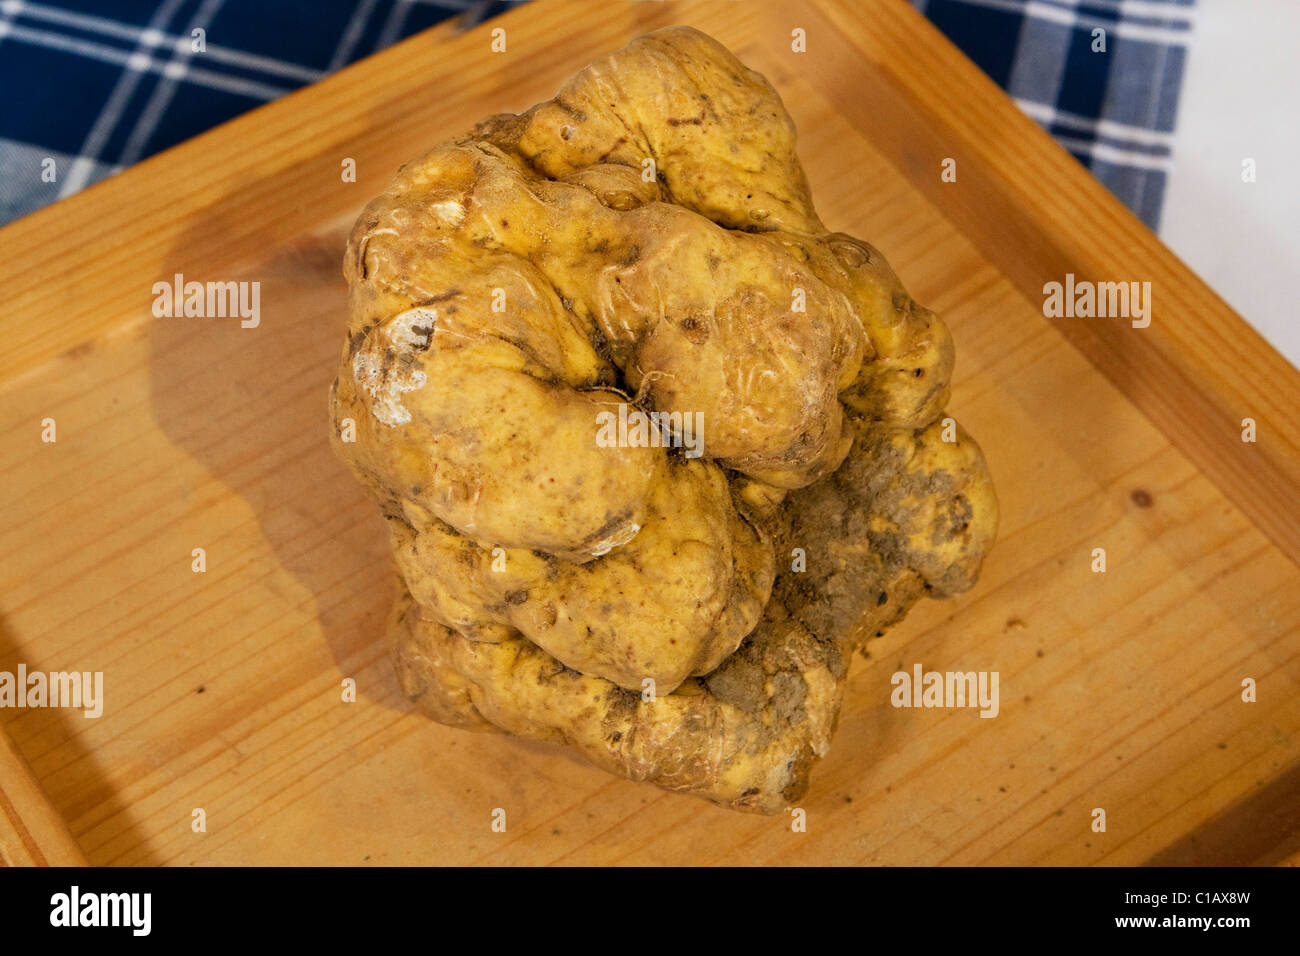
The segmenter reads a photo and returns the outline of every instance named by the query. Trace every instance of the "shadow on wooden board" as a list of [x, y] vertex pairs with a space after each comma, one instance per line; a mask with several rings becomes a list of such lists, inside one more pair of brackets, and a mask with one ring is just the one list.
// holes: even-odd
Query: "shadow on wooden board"
[[[352, 673], [344, 663], [383, 637], [394, 577], [382, 518], [329, 445], [328, 393], [345, 336], [347, 292], [340, 270], [346, 233], [337, 229], [284, 244], [267, 246], [265, 255], [230, 271], [212, 272], [190, 254], [190, 243], [179, 243], [164, 273], [166, 277], [257, 284], [257, 317], [208, 320], [162, 319], [149, 322], [151, 386], [155, 419], [169, 438], [249, 506], [277, 562], [299, 582], [300, 588], [271, 587], [284, 608], [300, 610], [305, 596], [343, 676]], [[208, 243], [227, 226], [221, 202], [195, 221]], [[392, 703], [397, 692], [395, 680], [381, 690], [359, 681], [358, 696]], [[275, 576], [274, 569], [247, 567], [248, 588]]]
[[[71, 833], [65, 819], [49, 800], [28, 763], [42, 760], [49, 741], [62, 742], [76, 740], [74, 720], [80, 718], [79, 712], [51, 707], [0, 711], [4, 718], [0, 725], [0, 866], [84, 866], [87, 862], [82, 850]], [[98, 765], [96, 759], [88, 749], [74, 744], [74, 759], [53, 773], [67, 772], [72, 765], [77, 765], [76, 772], [100, 782], [96, 790], [106, 793], [101, 805], [110, 813], [120, 812], [125, 808], [112, 797], [102, 774], [94, 771], [87, 774], [85, 767]], [[31, 660], [13, 638], [4, 618], [0, 616], [0, 670], [15, 674], [19, 663], [26, 664], [29, 670], [44, 669], [42, 662]], [[14, 730], [25, 743], [25, 748], [19, 746]], [[60, 759], [66, 759], [66, 748], [60, 752]]]
[[1250, 866], [1275, 865], [1300, 852], [1300, 763], [1259, 788], [1254, 794], [1239, 801], [1145, 861], [1147, 866], [1181, 866], [1202, 865], [1208, 862], [1223, 866]]

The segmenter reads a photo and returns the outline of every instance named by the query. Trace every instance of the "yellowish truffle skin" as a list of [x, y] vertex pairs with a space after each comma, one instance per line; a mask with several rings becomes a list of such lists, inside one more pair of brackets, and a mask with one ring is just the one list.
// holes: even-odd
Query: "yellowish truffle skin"
[[[573, 746], [605, 770], [741, 810], [775, 813], [806, 790], [811, 765], [829, 749], [852, 651], [899, 620], [919, 597], [953, 595], [972, 587], [997, 530], [997, 502], [979, 446], [945, 413], [955, 349], [943, 321], [910, 298], [878, 249], [821, 224], [795, 151], [795, 127], [772, 86], [704, 33], [679, 26], [647, 35], [583, 68], [554, 98], [519, 115], [501, 114], [409, 163], [357, 219], [344, 259], [352, 317], [330, 403], [335, 448], [382, 507], [400, 580], [389, 631], [402, 690], [434, 719], [470, 730], [498, 730]], [[606, 441], [601, 427], [630, 413], [668, 423], [635, 441]]]

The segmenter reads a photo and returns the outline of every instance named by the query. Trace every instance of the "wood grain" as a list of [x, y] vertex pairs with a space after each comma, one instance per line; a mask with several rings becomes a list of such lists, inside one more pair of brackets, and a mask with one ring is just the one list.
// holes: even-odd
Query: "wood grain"
[[[1251, 845], [1252, 862], [1282, 862], [1296, 852], [1285, 822], [1300, 814], [1300, 576], [1285, 528], [1296, 489], [1285, 414], [1300, 394], [1230, 312], [1102, 194], [903, 3], [884, 0], [850, 6], [751, 3], [530, 4], [466, 35], [439, 27], [1, 231], [0, 279], [10, 296], [0, 368], [3, 526], [0, 530], [0, 666], [105, 671], [105, 716], [95, 721], [57, 710], [0, 711], [0, 718], [89, 860], [95, 864], [294, 863], [1078, 863], [1217, 862], [1239, 852], [1231, 844], [1257, 816], [1270, 837]], [[926, 602], [855, 665], [833, 750], [814, 773], [806, 833], [790, 833], [789, 819], [748, 817], [604, 775], [557, 748], [445, 729], [414, 714], [398, 692], [380, 635], [392, 585], [381, 518], [328, 448], [325, 404], [345, 325], [340, 253], [349, 220], [402, 162], [488, 113], [530, 106], [596, 55], [667, 23], [693, 23], [717, 37], [776, 84], [799, 127], [801, 155], [826, 222], [880, 246], [916, 298], [946, 315], [959, 351], [950, 410], [981, 440], [1000, 492], [1003, 531], [976, 590], [952, 602]], [[1158, 308], [1151, 328], [1049, 322], [1041, 313], [1041, 276], [1067, 264], [1082, 276], [1152, 279]], [[888, 702], [891, 673], [919, 662], [929, 669], [1000, 671], [1001, 714], [893, 709]], [[174, 275], [262, 283], [262, 324], [151, 317], [152, 284]], [[1238, 397], [1262, 424], [1257, 446], [1188, 436], [1184, 419], [1215, 435]], [[941, 148], [960, 158], [959, 190], [940, 191], [934, 157]], [[1273, 508], [1271, 524], [1238, 498], [1253, 480]], [[1154, 354], [1167, 364], [1146, 384], [1129, 379]], [[508, 53], [490, 53], [487, 28], [506, 26]], [[1079, 195], [1096, 201], [1084, 219], [1060, 219]], [[809, 30], [809, 54], [790, 52], [793, 27]], [[358, 160], [358, 183], [340, 182], [342, 158]], [[39, 441], [44, 417], [57, 420], [58, 442]], [[492, 809], [507, 810], [507, 832], [490, 831]], [[1242, 679], [1258, 682], [1258, 702], [1241, 701]], [[1090, 570], [1095, 547], [1107, 549], [1107, 573]], [[343, 678], [357, 680], [357, 702], [342, 701]], [[206, 549], [207, 571], [191, 571], [193, 548]], [[1106, 809], [1107, 832], [1091, 831], [1094, 809]], [[1215, 347], [1232, 360], [1202, 367]], [[981, 226], [970, 210], [1002, 216]]]
[[22, 757], [4, 732], [0, 730], [0, 866], [84, 866], [86, 861], [60, 815], [50, 804], [31, 775]]

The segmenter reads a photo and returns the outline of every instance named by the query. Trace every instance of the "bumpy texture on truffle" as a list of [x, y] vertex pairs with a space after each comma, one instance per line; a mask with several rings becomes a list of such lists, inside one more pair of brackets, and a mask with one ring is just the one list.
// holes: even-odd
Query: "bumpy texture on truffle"
[[[331, 398], [336, 449], [380, 503], [389, 524], [400, 582], [390, 630], [402, 689], [434, 718], [449, 725], [569, 743], [608, 771], [746, 810], [775, 813], [806, 790], [811, 763], [828, 749], [852, 650], [897, 621], [921, 595], [950, 596], [971, 587], [996, 530], [997, 504], [979, 448], [944, 412], [954, 353], [945, 325], [909, 297], [877, 249], [821, 225], [795, 152], [795, 129], [773, 87], [706, 35], [686, 27], [646, 35], [580, 71], [555, 98], [520, 115], [499, 115], [403, 167], [393, 185], [365, 208], [351, 234], [343, 268], [351, 290], [351, 329]], [[611, 444], [609, 421], [655, 412], [664, 426]]]

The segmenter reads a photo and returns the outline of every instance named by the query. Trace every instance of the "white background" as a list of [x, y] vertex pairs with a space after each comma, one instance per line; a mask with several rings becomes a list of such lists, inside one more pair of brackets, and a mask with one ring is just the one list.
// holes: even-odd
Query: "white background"
[[[1295, 366], [1300, 367], [1300, 322], [1296, 283], [1300, 278], [1300, 0], [1199, 0], [1195, 36], [1189, 50], [1173, 144], [1173, 164], [1165, 197], [1160, 236], [1165, 243]], [[1241, 181], [1242, 161], [1247, 156], [1256, 160], [1257, 183]]]

